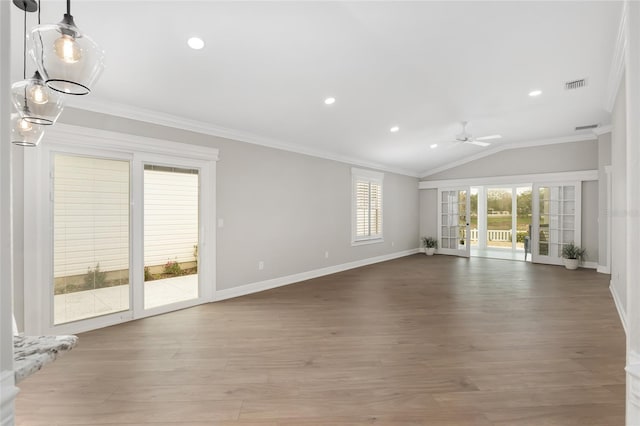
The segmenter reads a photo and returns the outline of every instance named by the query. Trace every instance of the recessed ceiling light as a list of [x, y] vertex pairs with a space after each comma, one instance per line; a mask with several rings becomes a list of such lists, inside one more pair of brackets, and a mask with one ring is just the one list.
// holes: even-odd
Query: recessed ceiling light
[[334, 104], [336, 100], [334, 97], [329, 97], [324, 100], [324, 102], [327, 106], [328, 105]]
[[199, 50], [203, 48], [204, 46], [204, 42], [201, 38], [197, 37], [192, 37], [188, 39], [187, 43], [189, 47], [195, 50]]
[[398, 126], [394, 126], [390, 128], [390, 132], [394, 133], [399, 131], [399, 127]]
[[540, 90], [534, 90], [529, 93], [530, 98], [531, 97], [536, 97], [542, 94], [542, 91]]
[[431, 144], [430, 147], [432, 149], [434, 149], [438, 147], [438, 144]]

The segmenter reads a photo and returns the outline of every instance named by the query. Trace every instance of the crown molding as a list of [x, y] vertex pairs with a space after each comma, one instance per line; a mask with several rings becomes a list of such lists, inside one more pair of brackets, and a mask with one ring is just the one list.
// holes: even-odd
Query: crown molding
[[161, 112], [97, 99], [71, 99], [68, 103], [69, 107], [143, 122], [233, 140], [295, 153], [383, 171], [413, 177], [420, 177], [417, 172], [405, 169], [390, 167], [382, 164], [364, 161], [356, 158], [339, 155], [326, 151], [305, 148], [286, 142], [216, 125]]
[[448, 179], [419, 182], [418, 189], [428, 189], [451, 188], [474, 186], [501, 185], [511, 185], [515, 184], [520, 185], [549, 182], [598, 181], [598, 170], [583, 170], [581, 171], [560, 172], [533, 174], [498, 176], [494, 176], [474, 178]]
[[420, 176], [421, 179], [461, 165], [507, 150], [532, 147], [558, 144], [594, 140], [596, 136], [592, 134], [584, 134], [580, 135], [545, 139], [520, 142], [516, 143], [511, 143], [500, 145], [471, 156], [465, 157], [445, 165], [423, 172]]
[[626, 27], [628, 18], [628, 6], [626, 0], [623, 4], [621, 16], [610, 69], [608, 78], [605, 105], [605, 110], [611, 113], [614, 107], [616, 98], [624, 75], [625, 67], [625, 54], [628, 42]]

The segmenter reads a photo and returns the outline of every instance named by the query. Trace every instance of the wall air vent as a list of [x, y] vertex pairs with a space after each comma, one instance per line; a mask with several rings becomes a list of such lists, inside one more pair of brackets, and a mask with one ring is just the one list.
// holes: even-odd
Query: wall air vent
[[598, 126], [598, 124], [591, 124], [593, 125], [588, 125], [575, 127], [575, 131], [587, 130], [597, 128]]
[[588, 79], [584, 78], [582, 79], [565, 82], [565, 90], [570, 90], [582, 88], [587, 86], [587, 80]]

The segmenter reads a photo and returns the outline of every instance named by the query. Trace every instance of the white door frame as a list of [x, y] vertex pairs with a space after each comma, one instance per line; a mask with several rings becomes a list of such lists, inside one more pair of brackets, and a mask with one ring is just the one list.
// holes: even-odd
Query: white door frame
[[533, 188], [532, 200], [533, 204], [532, 217], [531, 251], [533, 263], [540, 263], [558, 265], [563, 265], [563, 261], [562, 257], [558, 256], [541, 255], [539, 252], [540, 220], [540, 208], [539, 191], [540, 187], [551, 186], [574, 186], [575, 191], [574, 228], [574, 244], [581, 247], [581, 203], [582, 181], [565, 181], [563, 182], [556, 182], [534, 183]]
[[[437, 205], [438, 221], [437, 219], [438, 229], [437, 233], [438, 237], [439, 245], [437, 252], [441, 254], [453, 255], [470, 258], [470, 186], [465, 187], [443, 188], [438, 188], [438, 198]], [[465, 235], [465, 244], [463, 249], [457, 248], [459, 249], [443, 248], [441, 247], [442, 237], [442, 193], [448, 191], [465, 191], [466, 195], [466, 204], [465, 208], [466, 212], [465, 217], [466, 228]]]
[[[202, 168], [200, 194], [200, 236], [199, 257], [207, 261], [199, 262], [201, 303], [213, 301], [216, 287], [215, 272], [215, 238], [216, 230], [215, 187], [216, 163], [218, 156], [218, 149], [73, 126], [59, 124], [47, 131], [47, 136], [39, 148], [25, 151], [24, 183], [25, 187], [25, 202], [24, 252], [31, 255], [24, 261], [25, 323], [25, 333], [35, 335], [77, 333], [159, 313], [158, 309], [142, 311], [133, 306], [135, 294], [130, 294], [130, 310], [75, 322], [54, 326], [52, 318], [52, 230], [50, 161], [54, 152], [111, 158], [130, 159], [132, 166], [138, 161], [170, 158], [173, 165], [198, 163]], [[132, 172], [131, 185], [132, 207], [130, 217], [130, 293], [136, 284], [132, 273], [142, 260], [133, 258], [133, 253], [143, 242], [136, 236], [139, 230], [131, 231], [142, 211], [136, 205], [142, 205], [142, 192], [132, 186], [140, 185], [140, 179], [135, 180]], [[168, 307], [178, 309], [182, 305], [176, 304]]]

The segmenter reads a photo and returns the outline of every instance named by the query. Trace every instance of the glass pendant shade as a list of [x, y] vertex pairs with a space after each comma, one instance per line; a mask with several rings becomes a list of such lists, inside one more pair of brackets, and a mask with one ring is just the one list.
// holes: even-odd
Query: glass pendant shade
[[30, 123], [24, 120], [18, 112], [11, 115], [11, 141], [13, 144], [27, 147], [36, 147], [42, 139], [44, 134], [44, 128], [36, 124]]
[[41, 125], [53, 125], [60, 115], [63, 109], [63, 95], [48, 88], [37, 70], [32, 78], [17, 82], [12, 85], [12, 100], [16, 110], [20, 112], [23, 119], [31, 123]]
[[29, 51], [36, 64], [47, 86], [56, 91], [74, 95], [84, 95], [88, 94], [104, 68], [104, 53], [101, 49], [89, 36], [81, 33], [74, 23], [71, 15], [65, 14], [63, 20], [57, 24], [50, 24], [40, 25], [31, 30]]

